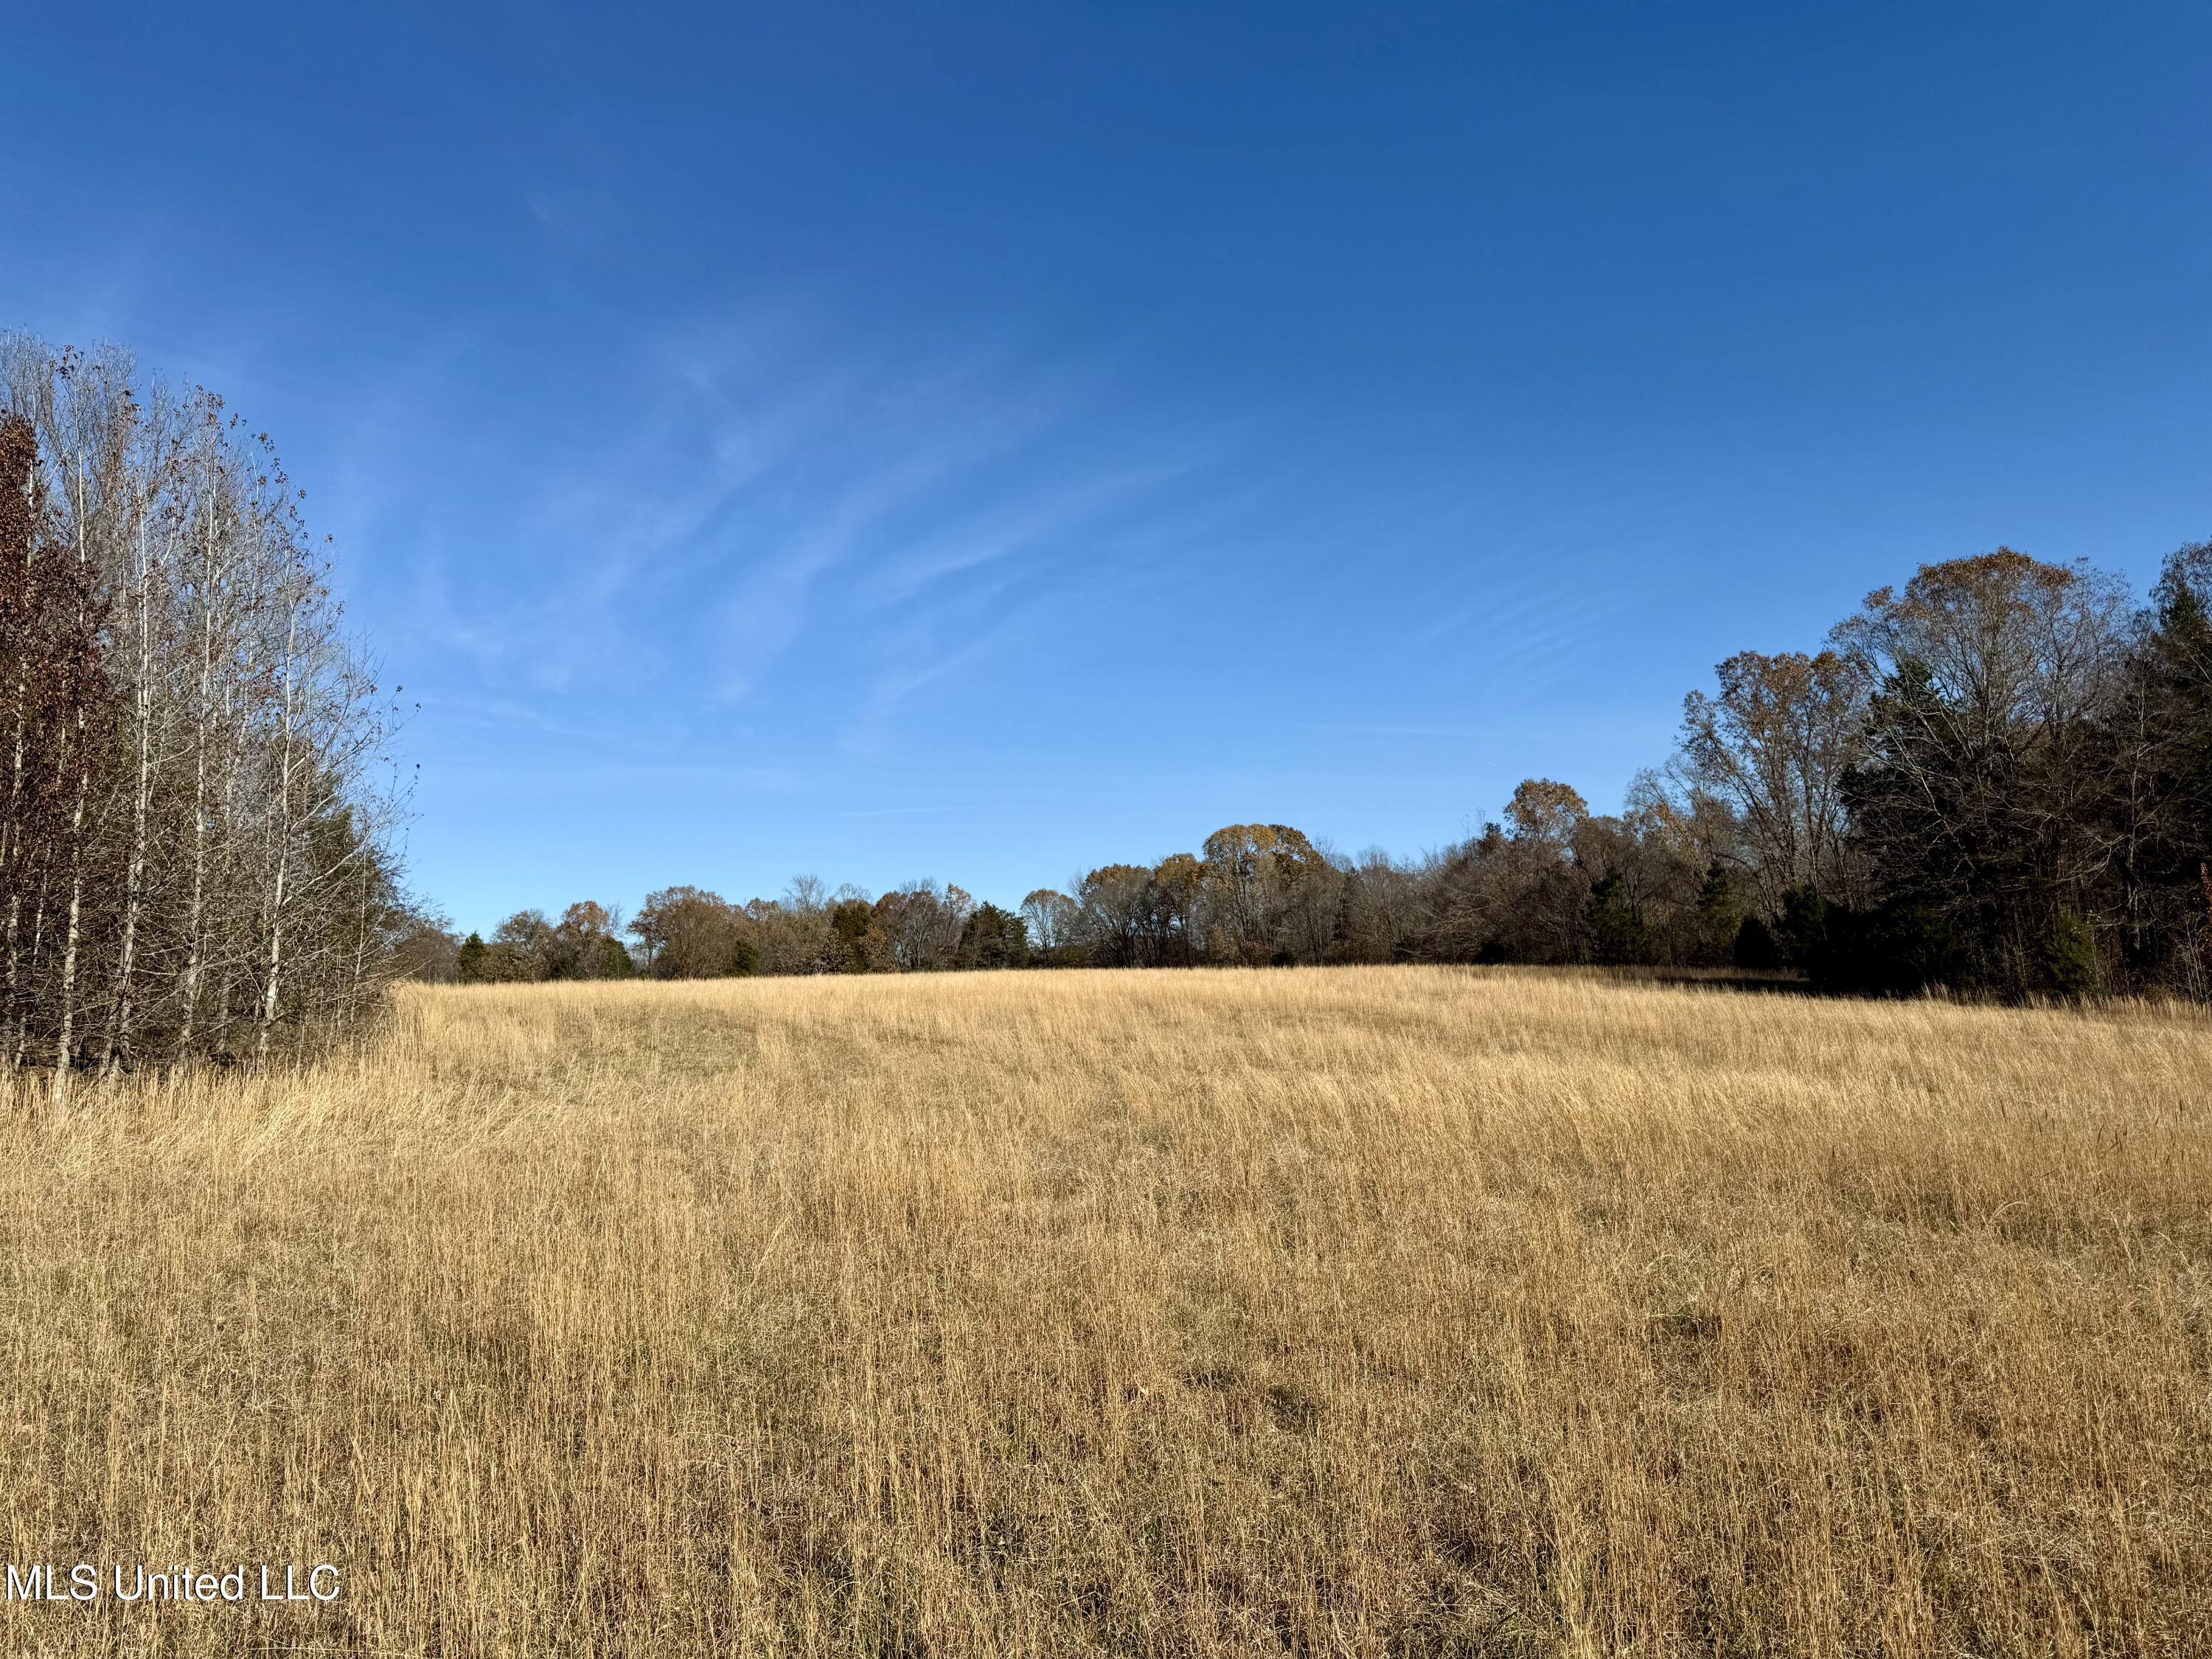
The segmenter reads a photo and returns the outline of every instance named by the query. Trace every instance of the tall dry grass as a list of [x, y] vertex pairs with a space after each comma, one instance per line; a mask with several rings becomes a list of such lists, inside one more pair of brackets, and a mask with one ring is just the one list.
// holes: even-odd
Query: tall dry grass
[[12, 1561], [337, 1563], [344, 1589], [327, 1607], [0, 1607], [5, 1652], [767, 1653], [2204, 1654], [2212, 1637], [2212, 1029], [2182, 1012], [2075, 1012], [1820, 1002], [1517, 974], [1409, 969], [969, 976], [410, 992], [374, 1051], [298, 1078], [146, 1088], [0, 1126], [0, 1508]]

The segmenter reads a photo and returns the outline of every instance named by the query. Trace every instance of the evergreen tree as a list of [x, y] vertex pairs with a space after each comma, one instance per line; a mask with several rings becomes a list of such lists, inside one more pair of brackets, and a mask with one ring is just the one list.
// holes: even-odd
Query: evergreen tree
[[1730, 961], [1743, 918], [1731, 870], [1717, 860], [1708, 865], [1698, 896], [1698, 953], [1704, 965], [1723, 965]]
[[988, 901], [978, 907], [965, 921], [956, 964], [968, 969], [1003, 969], [1024, 966], [1028, 954], [1026, 927], [1022, 918]]
[[1783, 966], [1783, 952], [1769, 927], [1756, 915], [1745, 917], [1740, 924], [1732, 945], [1731, 957], [1735, 967], [1751, 971], [1771, 971]]
[[1584, 929], [1592, 961], [1602, 965], [1645, 964], [1653, 959], [1653, 939], [1638, 914], [1625, 878], [1618, 872], [1610, 872], [1592, 884], [1586, 905]]

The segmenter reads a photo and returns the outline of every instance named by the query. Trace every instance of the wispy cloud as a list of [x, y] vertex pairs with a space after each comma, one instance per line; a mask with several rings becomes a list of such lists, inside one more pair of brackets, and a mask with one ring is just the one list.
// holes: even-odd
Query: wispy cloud
[[[1204, 652], [1208, 629], [1265, 663], [1264, 628], [1320, 651], [1381, 649], [1360, 630], [1388, 632], [1395, 652], [1438, 653], [1534, 690], [1558, 678], [1624, 601], [1613, 588], [1572, 579], [1562, 557], [1505, 542], [1472, 495], [1417, 476], [1380, 483], [1364, 508], [1339, 490], [1310, 489], [1260, 427], [1170, 428], [1121, 416], [1114, 377], [988, 339], [925, 352], [876, 343], [798, 299], [771, 299], [600, 354], [566, 397], [524, 410], [486, 398], [516, 423], [415, 436], [417, 477], [434, 448], [454, 483], [417, 502], [406, 617], [416, 638], [453, 662], [441, 709], [459, 726], [653, 760], [700, 753], [838, 753], [876, 765], [904, 746], [918, 705], [956, 700], [963, 684], [1019, 682], [1009, 661], [1067, 649], [1104, 651], [1117, 626]], [[415, 398], [462, 408], [478, 354], [456, 338], [404, 368], [364, 416], [364, 443], [404, 425], [392, 414]], [[1452, 738], [1459, 726], [1377, 711], [1376, 733]], [[1409, 637], [1404, 605], [1385, 597], [1425, 579]], [[1445, 548], [1459, 548], [1455, 575], [1433, 586]]]
[[854, 820], [972, 812], [988, 809], [987, 803], [903, 806], [831, 811], [828, 816], [834, 818]]

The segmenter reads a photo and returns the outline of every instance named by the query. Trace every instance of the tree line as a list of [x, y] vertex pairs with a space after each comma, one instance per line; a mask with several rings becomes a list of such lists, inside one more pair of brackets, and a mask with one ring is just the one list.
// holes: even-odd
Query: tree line
[[1156, 862], [1107, 864], [1006, 908], [928, 880], [878, 896], [802, 877], [777, 897], [735, 902], [690, 885], [653, 892], [632, 918], [593, 902], [508, 917], [489, 938], [460, 938], [406, 900], [394, 848], [404, 800], [388, 779], [395, 708], [345, 628], [300, 502], [271, 447], [206, 390], [141, 383], [123, 352], [82, 353], [0, 336], [0, 1074], [42, 1067], [58, 1098], [74, 1077], [161, 1064], [252, 1062], [314, 1051], [361, 1026], [393, 974], [475, 982], [603, 977], [1393, 961], [1583, 963], [1794, 970], [1826, 988], [1896, 993], [1937, 985], [2008, 997], [2166, 991], [2212, 1000], [2212, 543], [2173, 552], [2145, 602], [2089, 564], [2051, 565], [2009, 550], [1923, 566], [1900, 588], [1880, 588], [1811, 651], [1735, 654], [1685, 702], [1677, 749], [1605, 815], [1558, 781], [1527, 780], [1477, 836], [1416, 859], [1343, 854], [1284, 823], [1233, 824]]
[[1899, 994], [1937, 986], [2006, 997], [2158, 992], [2212, 997], [2212, 543], [2173, 553], [2146, 606], [2094, 567], [2046, 564], [2010, 550], [1923, 566], [1902, 589], [1878, 589], [1814, 652], [1736, 654], [1717, 666], [1715, 688], [1687, 696], [1674, 755], [1638, 776], [1618, 814], [1598, 814], [1567, 784], [1532, 778], [1474, 837], [1415, 860], [1341, 855], [1283, 823], [1232, 824], [1155, 863], [1108, 864], [1006, 909], [931, 881], [875, 896], [801, 877], [780, 897], [736, 902], [690, 885], [654, 891], [629, 923], [596, 902], [511, 916], [487, 939], [424, 928], [406, 945], [414, 972], [468, 981], [1040, 967], [1442, 962], [1620, 964], [1796, 971], [1826, 989]]
[[59, 1101], [74, 1077], [164, 1063], [263, 1061], [326, 1045], [371, 1012], [408, 920], [392, 850], [396, 793], [380, 784], [393, 718], [361, 654], [347, 635], [299, 502], [265, 434], [251, 434], [211, 392], [139, 384], [126, 354], [57, 349], [27, 336], [0, 337], [0, 1073], [43, 1067]]

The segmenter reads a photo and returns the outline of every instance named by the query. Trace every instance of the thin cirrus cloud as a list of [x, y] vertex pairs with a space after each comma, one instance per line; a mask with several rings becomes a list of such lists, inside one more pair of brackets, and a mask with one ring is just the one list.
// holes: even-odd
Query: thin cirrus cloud
[[717, 692], [733, 702], [757, 694], [787, 655], [814, 630], [861, 642], [866, 722], [878, 723], [906, 693], [983, 654], [982, 641], [1007, 635], [1014, 611], [1044, 599], [1073, 564], [1092, 580], [1141, 526], [1182, 511], [1173, 488], [1195, 465], [1188, 454], [1139, 453], [1097, 425], [1097, 393], [1061, 385], [1040, 392], [1008, 385], [982, 365], [916, 380], [841, 378], [841, 398], [805, 396], [806, 441], [793, 441], [791, 422], [772, 399], [764, 415], [741, 414], [748, 429], [766, 427], [781, 456], [722, 506], [713, 550], [732, 580], [721, 605]]
[[[1580, 532], [1546, 556], [1509, 554], [1497, 503], [1473, 480], [1379, 475], [1365, 511], [1326, 497], [1262, 419], [1213, 420], [1180, 429], [1127, 416], [1113, 378], [988, 341], [926, 354], [877, 346], [795, 306], [766, 305], [634, 343], [553, 413], [516, 409], [496, 433], [443, 434], [507, 520], [494, 527], [471, 519], [465, 494], [433, 512], [409, 538], [419, 550], [406, 605], [410, 632], [443, 660], [426, 678], [459, 754], [490, 770], [537, 768], [536, 750], [558, 743], [580, 768], [643, 757], [846, 756], [870, 763], [903, 751], [1010, 675], [1019, 684], [1041, 641], [1136, 670], [1147, 696], [1168, 699], [1219, 646], [1224, 618], [1328, 643], [1298, 659], [1323, 676], [1353, 673], [1380, 629], [1404, 637], [1405, 613], [1377, 610], [1407, 569], [1443, 557], [1456, 569], [1432, 591], [1410, 638], [1475, 674], [1537, 696], [1560, 679], [1632, 592], [1570, 576]], [[418, 368], [417, 375], [465, 375], [465, 350]], [[477, 540], [508, 549], [494, 564], [465, 556]], [[822, 764], [815, 791], [834, 798], [843, 774]], [[1247, 658], [1270, 673], [1279, 660], [1247, 641]], [[1284, 684], [1293, 698], [1313, 694], [1304, 670]]]
[[455, 407], [444, 428], [364, 416], [337, 457], [341, 477], [414, 479], [343, 523], [350, 540], [409, 549], [403, 563], [363, 573], [372, 631], [404, 641], [424, 752], [486, 775], [539, 776], [547, 745], [558, 745], [580, 770], [635, 757], [772, 752], [799, 738], [866, 757], [892, 745], [915, 697], [981, 674], [1041, 637], [1076, 638], [1105, 605], [1171, 582], [1183, 551], [1218, 533], [1267, 493], [1254, 468], [1225, 469], [1233, 439], [1125, 429], [1109, 379], [981, 346], [925, 358], [852, 345], [852, 329], [811, 323], [793, 307], [764, 307], [718, 324], [636, 343], [568, 395], [518, 406], [484, 391], [447, 399], [430, 395], [483, 382], [483, 343], [446, 340], [365, 390], [362, 407]]
[[[480, 684], [557, 695], [676, 677], [726, 705], [750, 699], [810, 631], [836, 624], [848, 640], [879, 634], [896, 659], [936, 621], [972, 630], [975, 597], [1007, 586], [963, 581], [988, 568], [1054, 562], [1079, 544], [1095, 549], [1188, 470], [1189, 459], [1136, 455], [1096, 428], [1093, 391], [1066, 375], [1015, 371], [980, 354], [948, 364], [899, 366], [853, 353], [807, 352], [805, 329], [786, 319], [781, 330], [759, 324], [720, 328], [645, 349], [617, 416], [589, 431], [587, 452], [528, 464], [520, 535], [534, 569], [523, 584], [504, 571], [477, 575], [457, 550], [466, 532], [432, 525], [411, 598], [418, 632], [451, 653]], [[854, 699], [882, 715], [885, 678], [912, 678], [912, 665], [894, 662]]]

